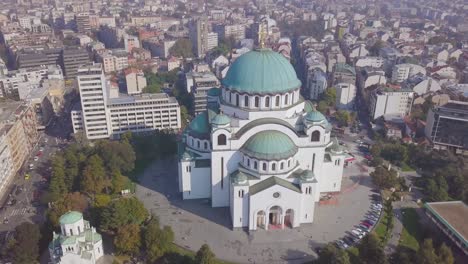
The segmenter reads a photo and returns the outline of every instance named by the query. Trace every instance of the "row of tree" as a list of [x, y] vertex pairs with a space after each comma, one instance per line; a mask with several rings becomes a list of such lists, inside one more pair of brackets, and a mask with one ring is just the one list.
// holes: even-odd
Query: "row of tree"
[[[428, 201], [443, 201], [451, 199], [468, 201], [468, 166], [466, 166], [466, 158], [447, 151], [428, 150], [421, 146], [401, 144], [399, 141], [385, 141], [387, 142], [379, 141], [371, 147], [370, 151], [373, 156], [373, 166], [379, 166], [385, 159], [393, 164], [400, 166], [409, 166], [416, 169], [424, 175], [420, 178], [417, 183], [423, 190], [426, 195]], [[373, 178], [376, 184], [384, 188], [394, 187], [398, 182], [395, 172], [384, 172], [385, 169], [377, 167]]]
[[339, 249], [333, 244], [327, 244], [319, 253], [319, 258], [311, 263], [316, 264], [328, 264], [332, 263], [337, 264], [386, 264], [390, 263], [395, 264], [410, 264], [414, 263], [435, 264], [454, 264], [454, 258], [451, 249], [444, 243], [436, 250], [431, 239], [426, 239], [421, 243], [418, 251], [416, 252], [404, 247], [398, 247], [394, 253], [388, 258], [385, 254], [382, 244], [378, 237], [373, 233], [371, 233], [363, 238], [357, 247], [359, 253], [356, 255], [347, 250]]

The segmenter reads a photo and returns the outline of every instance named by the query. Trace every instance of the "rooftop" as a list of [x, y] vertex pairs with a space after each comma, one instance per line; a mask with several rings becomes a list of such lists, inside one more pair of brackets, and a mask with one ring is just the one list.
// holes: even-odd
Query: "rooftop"
[[468, 206], [460, 201], [453, 201], [449, 202], [440, 202], [426, 203], [425, 206], [432, 214], [448, 228], [462, 241], [466, 244], [468, 244], [468, 226], [466, 222], [468, 218]]
[[250, 185], [249, 191], [250, 195], [254, 195], [275, 185], [279, 185], [283, 187], [299, 193], [302, 193], [300, 188], [296, 185], [286, 180], [279, 178], [275, 176], [272, 176], [262, 181], [251, 186]]

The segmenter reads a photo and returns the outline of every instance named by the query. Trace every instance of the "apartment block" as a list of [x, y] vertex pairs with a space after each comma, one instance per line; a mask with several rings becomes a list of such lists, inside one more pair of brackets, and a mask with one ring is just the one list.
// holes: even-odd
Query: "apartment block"
[[147, 86], [147, 82], [145, 77], [143, 71], [138, 69], [132, 68], [128, 69], [127, 68], [124, 72], [126, 81], [127, 93], [129, 95], [142, 93], [144, 88]]
[[79, 48], [77, 49], [67, 49], [63, 50], [63, 67], [65, 76], [70, 79], [76, 77], [78, 69], [80, 66], [88, 64], [90, 62], [90, 58], [88, 52], [84, 49]]

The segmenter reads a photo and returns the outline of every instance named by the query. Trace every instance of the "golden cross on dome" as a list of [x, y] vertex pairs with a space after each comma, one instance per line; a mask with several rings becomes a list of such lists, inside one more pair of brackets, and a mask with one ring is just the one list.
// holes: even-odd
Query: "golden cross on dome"
[[260, 49], [264, 49], [265, 47], [265, 39], [268, 33], [267, 33], [265, 28], [266, 26], [264, 22], [261, 22], [259, 26], [259, 43]]

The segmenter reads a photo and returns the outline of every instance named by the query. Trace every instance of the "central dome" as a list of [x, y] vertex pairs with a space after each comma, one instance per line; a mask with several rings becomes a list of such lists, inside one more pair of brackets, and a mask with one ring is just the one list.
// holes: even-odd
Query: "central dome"
[[274, 94], [290, 92], [300, 87], [301, 83], [296, 74], [295, 70], [289, 61], [280, 54], [269, 49], [262, 49], [248, 52], [236, 59], [234, 63], [230, 67], [222, 83], [227, 89], [233, 90], [250, 94]]
[[269, 131], [263, 131], [256, 134], [249, 138], [246, 143], [242, 146], [241, 151], [248, 156], [262, 160], [275, 160], [286, 159], [296, 154], [298, 149], [294, 143], [287, 135], [283, 133], [278, 131], [271, 130]]

